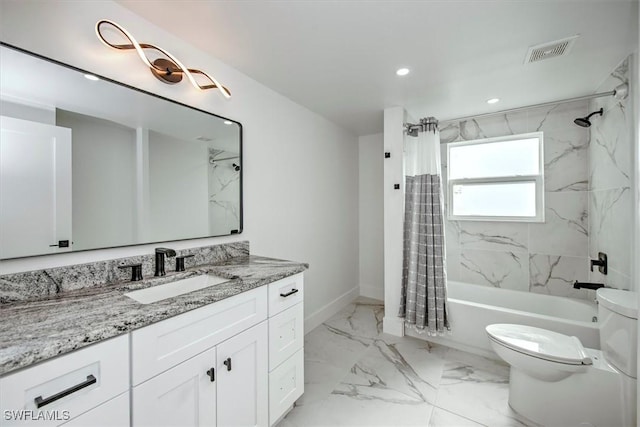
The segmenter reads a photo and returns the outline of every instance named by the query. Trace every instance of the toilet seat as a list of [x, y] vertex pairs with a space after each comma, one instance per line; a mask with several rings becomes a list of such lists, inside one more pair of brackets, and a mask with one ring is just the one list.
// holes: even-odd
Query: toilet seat
[[593, 361], [587, 354], [578, 338], [535, 327], [511, 324], [494, 324], [486, 327], [486, 331], [490, 339], [503, 346], [518, 352], [544, 360], [569, 365], [592, 365]]

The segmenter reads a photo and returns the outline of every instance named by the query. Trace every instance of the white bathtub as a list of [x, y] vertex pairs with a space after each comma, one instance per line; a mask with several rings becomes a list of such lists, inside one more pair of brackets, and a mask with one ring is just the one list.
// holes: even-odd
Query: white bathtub
[[538, 327], [564, 334], [578, 337], [585, 347], [599, 349], [599, 327], [592, 319], [597, 315], [597, 306], [595, 302], [481, 286], [459, 282], [448, 281], [449, 313], [451, 334], [441, 337], [432, 337], [419, 333], [409, 328], [405, 328], [405, 334], [490, 357], [497, 358], [490, 346], [485, 330], [485, 326], [496, 323], [512, 323]]

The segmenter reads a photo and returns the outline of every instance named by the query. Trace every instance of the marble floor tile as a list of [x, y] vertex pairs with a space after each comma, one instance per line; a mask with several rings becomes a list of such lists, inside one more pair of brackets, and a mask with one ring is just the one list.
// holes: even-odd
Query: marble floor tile
[[453, 358], [446, 363], [438, 391], [436, 406], [477, 422], [490, 426], [523, 426], [508, 405], [508, 367], [497, 362], [471, 355], [463, 354]]
[[326, 324], [322, 324], [305, 336], [305, 361], [323, 362], [338, 368], [349, 369], [367, 349], [374, 339], [359, 337]]
[[440, 408], [436, 407], [433, 411], [430, 418], [428, 426], [431, 427], [480, 427], [484, 425], [466, 418], [461, 416]]
[[371, 400], [406, 406], [420, 405], [424, 403], [434, 403], [438, 384], [441, 378], [444, 361], [436, 356], [430, 354], [428, 348], [417, 340], [405, 340], [399, 343], [389, 344], [377, 339], [369, 348], [367, 352], [352, 367], [349, 374], [341, 380], [332, 394], [343, 396], [357, 400]]
[[346, 307], [323, 324], [346, 333], [353, 337], [364, 338], [377, 338], [382, 332], [382, 322], [384, 315], [384, 307], [382, 302], [374, 299], [364, 297], [360, 297], [353, 303]]
[[326, 398], [336, 387], [342, 378], [348, 374], [344, 367], [335, 367], [329, 363], [305, 357], [304, 376], [304, 394], [297, 402], [298, 406], [308, 405], [319, 402]]
[[324, 401], [320, 401], [312, 404], [302, 406], [296, 405], [275, 427], [319, 427], [332, 426], [331, 421], [323, 409]]
[[380, 322], [384, 314], [382, 303], [368, 298], [360, 298], [305, 336], [305, 393], [277, 427], [338, 426], [461, 426], [523, 426], [508, 406], [508, 365], [412, 337], [397, 337], [382, 333]]
[[327, 426], [392, 426], [396, 427], [405, 426], [426, 426], [434, 406], [427, 403], [401, 404], [379, 400], [355, 399], [345, 395], [333, 394], [326, 399], [321, 408], [324, 413]]

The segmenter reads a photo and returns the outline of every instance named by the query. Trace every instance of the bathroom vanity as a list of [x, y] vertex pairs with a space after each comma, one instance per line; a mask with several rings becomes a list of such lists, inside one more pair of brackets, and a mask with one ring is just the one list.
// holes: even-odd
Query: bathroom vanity
[[[178, 425], [185, 426], [274, 425], [302, 394], [304, 385], [303, 331], [303, 272], [308, 265], [250, 255], [246, 254], [140, 282], [119, 281], [105, 286], [89, 286], [59, 293], [51, 297], [12, 302], [0, 305], [3, 328], [0, 333], [0, 389], [2, 416], [0, 425], [77, 426], [107, 425], [124, 426], [145, 426]], [[144, 304], [124, 295], [152, 286], [158, 286], [203, 275], [212, 275], [227, 280], [202, 289]]]

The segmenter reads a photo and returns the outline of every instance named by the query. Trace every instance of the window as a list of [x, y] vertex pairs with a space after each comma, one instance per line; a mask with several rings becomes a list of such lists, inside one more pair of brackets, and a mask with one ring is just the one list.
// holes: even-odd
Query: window
[[538, 132], [526, 134], [453, 143], [447, 145], [448, 173], [448, 218], [452, 220], [518, 221], [529, 222], [544, 222], [543, 133]]

